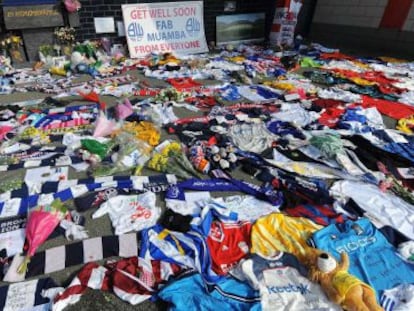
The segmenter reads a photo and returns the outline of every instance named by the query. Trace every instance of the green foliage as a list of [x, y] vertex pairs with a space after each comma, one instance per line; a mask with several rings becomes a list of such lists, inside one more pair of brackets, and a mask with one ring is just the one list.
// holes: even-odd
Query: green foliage
[[39, 52], [42, 53], [45, 57], [48, 56], [55, 56], [55, 51], [53, 46], [51, 45], [45, 44], [47, 45], [43, 45], [39, 46]]

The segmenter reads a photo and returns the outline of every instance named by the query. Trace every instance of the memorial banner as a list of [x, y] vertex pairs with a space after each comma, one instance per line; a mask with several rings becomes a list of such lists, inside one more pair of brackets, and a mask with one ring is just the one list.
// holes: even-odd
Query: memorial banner
[[172, 52], [178, 55], [183, 55], [195, 53], [202, 53], [208, 51], [204, 30], [203, 11], [203, 1], [186, 1], [184, 2], [150, 3], [129, 4], [122, 5], [122, 9], [127, 40], [128, 45], [131, 58], [136, 58], [143, 57], [152, 52], [159, 53]]

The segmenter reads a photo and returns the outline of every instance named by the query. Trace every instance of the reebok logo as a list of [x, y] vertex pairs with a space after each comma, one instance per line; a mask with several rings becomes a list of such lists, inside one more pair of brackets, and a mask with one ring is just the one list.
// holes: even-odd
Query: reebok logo
[[283, 292], [291, 293], [289, 292], [295, 293], [299, 292], [300, 294], [305, 295], [311, 293], [309, 289], [309, 285], [306, 285], [302, 283], [300, 283], [297, 285], [290, 284], [286, 286], [267, 286], [267, 287], [269, 294], [276, 293], [285, 293]]

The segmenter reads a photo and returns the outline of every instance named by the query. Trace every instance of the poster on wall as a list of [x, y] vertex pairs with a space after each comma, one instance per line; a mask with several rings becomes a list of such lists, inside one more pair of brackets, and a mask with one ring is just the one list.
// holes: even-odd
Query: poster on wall
[[302, 6], [302, 0], [278, 0], [276, 3], [276, 10], [271, 31], [269, 39], [271, 44], [280, 46], [282, 45], [286, 45], [290, 46], [293, 45], [294, 37], [295, 30], [299, 13]]
[[143, 57], [153, 52], [158, 53], [172, 52], [178, 55], [183, 55], [195, 53], [203, 53], [208, 51], [204, 30], [203, 9], [203, 1], [184, 1], [182, 2], [152, 3], [143, 3], [122, 5], [122, 10], [128, 46], [131, 58], [138, 58]]
[[115, 31], [115, 24], [114, 17], [95, 17], [94, 20], [95, 32], [98, 33], [114, 33]]
[[216, 41], [217, 45], [230, 44], [251, 43], [264, 41], [265, 37], [265, 13], [248, 13], [244, 14], [224, 15], [216, 16]]

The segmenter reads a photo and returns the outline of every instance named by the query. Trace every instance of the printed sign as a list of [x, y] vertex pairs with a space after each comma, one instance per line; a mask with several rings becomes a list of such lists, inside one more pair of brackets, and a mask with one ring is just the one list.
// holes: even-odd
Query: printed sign
[[26, 216], [15, 216], [6, 220], [0, 220], [0, 250], [7, 250], [7, 256], [13, 256], [16, 254], [21, 252], [23, 248], [25, 237]]
[[114, 33], [115, 31], [115, 24], [114, 17], [99, 17], [95, 18], [94, 19], [95, 31], [97, 34], [102, 33]]
[[195, 53], [202, 53], [208, 51], [204, 32], [203, 9], [203, 1], [187, 1], [186, 2], [146, 3], [122, 5], [122, 9], [127, 40], [131, 58], [136, 58], [143, 57], [153, 52], [158, 53], [172, 52], [178, 55], [183, 55]]

